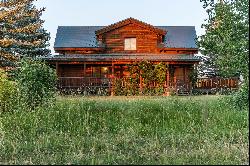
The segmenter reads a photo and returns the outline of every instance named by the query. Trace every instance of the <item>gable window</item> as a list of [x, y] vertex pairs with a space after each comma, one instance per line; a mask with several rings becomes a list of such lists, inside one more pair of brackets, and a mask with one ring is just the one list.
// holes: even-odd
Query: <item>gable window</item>
[[125, 38], [124, 45], [124, 50], [136, 50], [136, 38]]

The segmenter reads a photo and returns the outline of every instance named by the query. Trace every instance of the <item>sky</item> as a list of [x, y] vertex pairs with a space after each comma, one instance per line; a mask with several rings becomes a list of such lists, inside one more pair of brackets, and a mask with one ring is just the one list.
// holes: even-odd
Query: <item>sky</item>
[[44, 28], [49, 32], [51, 36], [50, 45], [51, 53], [54, 54], [54, 50], [53, 47], [56, 35], [57, 27], [60, 26], [106, 26], [125, 19], [131, 17], [155, 26], [195, 26], [197, 36], [204, 34], [204, 29], [201, 28], [201, 24], [203, 24], [205, 19], [207, 18], [207, 14], [205, 10], [202, 6], [204, 4], [197, 0], [37, 0], [35, 3], [36, 7], [39, 8], [45, 7], [46, 9], [43, 13], [41, 18], [45, 21]]

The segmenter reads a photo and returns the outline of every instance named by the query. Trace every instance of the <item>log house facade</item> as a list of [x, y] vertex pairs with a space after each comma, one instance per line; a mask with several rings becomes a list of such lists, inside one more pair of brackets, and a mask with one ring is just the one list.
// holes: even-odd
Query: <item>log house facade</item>
[[[125, 78], [130, 76], [127, 70], [127, 64], [131, 64], [142, 60], [146, 60], [155, 63], [166, 62], [173, 70], [171, 73], [168, 69], [166, 73], [165, 91], [168, 92], [171, 87], [177, 90], [182, 86], [187, 91], [191, 89], [191, 83], [189, 75], [195, 64], [198, 64], [200, 60], [194, 55], [199, 52], [195, 42], [196, 34], [194, 26], [154, 26], [143, 22], [133, 18], [129, 18], [107, 26], [58, 26], [54, 47], [55, 52], [60, 54], [44, 58], [49, 63], [55, 66], [59, 81], [59, 87], [63, 89], [72, 88], [80, 88], [85, 91], [92, 86], [106, 88], [112, 96], [113, 79], [118, 78]], [[143, 86], [143, 81], [141, 78], [138, 86]]]

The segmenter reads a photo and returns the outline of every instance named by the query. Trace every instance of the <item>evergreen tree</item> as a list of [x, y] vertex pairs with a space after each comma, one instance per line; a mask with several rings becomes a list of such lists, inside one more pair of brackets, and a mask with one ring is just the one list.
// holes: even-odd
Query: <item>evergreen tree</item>
[[33, 3], [35, 0], [2, 0], [0, 3], [0, 58], [10, 61], [15, 61], [23, 57], [31, 57], [31, 58], [48, 55], [51, 51], [47, 48], [49, 45], [50, 34], [42, 27], [44, 21], [40, 18], [45, 8], [40, 9], [36, 9]]

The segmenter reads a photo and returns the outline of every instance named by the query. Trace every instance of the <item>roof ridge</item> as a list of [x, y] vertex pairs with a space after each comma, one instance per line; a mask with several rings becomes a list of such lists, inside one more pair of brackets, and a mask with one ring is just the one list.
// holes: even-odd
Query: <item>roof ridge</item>
[[104, 27], [106, 26], [94, 25], [83, 25], [85, 26], [77, 25], [72, 25], [74, 26], [66, 25], [58, 25], [58, 27]]
[[[108, 27], [105, 25], [71, 25], [73, 26], [67, 25], [58, 25], [58, 27]], [[194, 27], [196, 26], [186, 25], [156, 25], [153, 27]]]
[[131, 17], [128, 18], [109, 25], [99, 30], [95, 30], [97, 31], [95, 32], [97, 35], [108, 32], [109, 31], [113, 29], [118, 28], [125, 25], [135, 22], [136, 23], [138, 23], [149, 28], [158, 33], [164, 34], [164, 35], [166, 34], [166, 30], [161, 29], [154, 26], [145, 22], [139, 20]]

